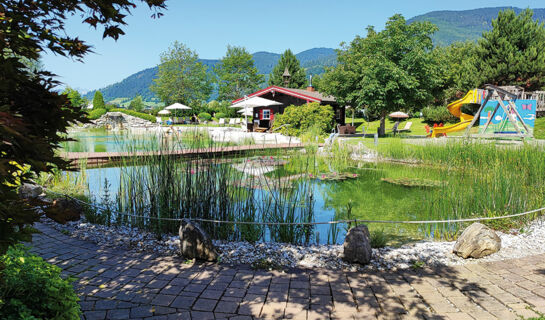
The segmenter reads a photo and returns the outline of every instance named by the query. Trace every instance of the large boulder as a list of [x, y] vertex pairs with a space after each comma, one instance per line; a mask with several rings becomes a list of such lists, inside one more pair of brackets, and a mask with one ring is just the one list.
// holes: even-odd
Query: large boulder
[[216, 261], [218, 257], [218, 254], [210, 238], [204, 230], [196, 223], [194, 223], [187, 219], [183, 219], [179, 230], [180, 242], [180, 251], [183, 256], [191, 259], [195, 258], [196, 259], [210, 261]]
[[350, 229], [346, 235], [344, 243], [344, 260], [353, 263], [367, 264], [370, 262], [372, 255], [372, 250], [369, 239], [370, 235], [367, 226], [363, 225], [359, 225]]
[[19, 187], [18, 192], [19, 196], [24, 199], [35, 199], [39, 197], [43, 192], [43, 188], [41, 186], [32, 184], [25, 183]]
[[474, 258], [480, 258], [499, 251], [501, 247], [501, 240], [497, 234], [491, 229], [480, 223], [474, 223], [467, 228], [466, 228], [457, 241], [452, 251], [457, 255], [465, 259], [469, 257]]
[[45, 215], [55, 221], [59, 223], [64, 224], [69, 221], [78, 221], [83, 211], [81, 204], [74, 200], [64, 198], [54, 199], [51, 205], [45, 208]]

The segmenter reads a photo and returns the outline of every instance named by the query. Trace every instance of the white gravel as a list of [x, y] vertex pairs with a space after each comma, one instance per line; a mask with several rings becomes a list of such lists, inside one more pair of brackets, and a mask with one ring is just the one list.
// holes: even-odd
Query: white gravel
[[[287, 268], [299, 267], [308, 268], [347, 269], [355, 270], [364, 268], [379, 269], [403, 269], [412, 267], [416, 265], [457, 265], [487, 261], [495, 261], [516, 258], [545, 253], [545, 224], [543, 219], [539, 219], [523, 228], [523, 232], [504, 233], [498, 232], [502, 242], [501, 251], [481, 259], [463, 259], [451, 253], [455, 242], [421, 241], [404, 245], [397, 248], [389, 247], [378, 249], [373, 249], [373, 257], [370, 265], [364, 266], [346, 263], [342, 259], [343, 245], [314, 245], [306, 246], [276, 243], [258, 243], [213, 241], [220, 253], [220, 262], [230, 264], [250, 264], [261, 259], [265, 259]], [[100, 245], [130, 250], [151, 252], [161, 255], [178, 255], [179, 237], [174, 235], [164, 235], [161, 240], [151, 233], [126, 227], [109, 227], [83, 222], [71, 222], [65, 225], [61, 225], [43, 217], [42, 222], [52, 226], [58, 230], [67, 230], [62, 232], [78, 238], [91, 241]]]

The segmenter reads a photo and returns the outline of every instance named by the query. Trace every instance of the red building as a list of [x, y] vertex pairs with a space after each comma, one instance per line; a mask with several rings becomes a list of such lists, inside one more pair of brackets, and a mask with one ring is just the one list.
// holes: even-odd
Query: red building
[[[278, 102], [283, 104], [266, 107], [257, 107], [253, 108], [254, 127], [267, 128], [271, 128], [275, 116], [283, 113], [286, 107], [292, 105], [300, 106], [306, 103], [317, 102], [323, 105], [329, 105], [333, 107], [335, 116], [332, 120], [341, 125], [345, 125], [345, 107], [339, 105], [334, 97], [325, 95], [315, 90], [311, 85], [305, 89], [297, 89], [274, 86], [270, 86], [266, 88], [253, 93], [247, 96], [248, 98], [255, 97], [260, 97]], [[243, 100], [245, 98], [241, 98], [233, 101], [235, 103]]]

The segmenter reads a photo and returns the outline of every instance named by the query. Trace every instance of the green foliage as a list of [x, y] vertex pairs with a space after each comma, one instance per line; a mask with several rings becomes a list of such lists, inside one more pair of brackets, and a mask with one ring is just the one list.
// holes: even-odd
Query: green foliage
[[106, 107], [102, 93], [100, 91], [96, 91], [93, 98], [93, 109], [106, 109]]
[[382, 229], [378, 229], [380, 230], [374, 230], [370, 232], [370, 237], [369, 241], [372, 248], [382, 248], [386, 246], [388, 241], [388, 237], [384, 230]]
[[[274, 85], [283, 87], [296, 88], [302, 88], [307, 85], [306, 74], [304, 69], [300, 67], [300, 62], [290, 49], [287, 49], [282, 55], [277, 65], [273, 69], [270, 75], [269, 80], [269, 85]], [[287, 68], [290, 74], [289, 83], [286, 85], [284, 81], [283, 74], [286, 68]]]
[[167, 105], [177, 102], [184, 104], [189, 104], [195, 101], [207, 100], [212, 90], [211, 82], [207, 71], [207, 67], [198, 61], [198, 54], [183, 44], [175, 41], [169, 49], [161, 54], [161, 62], [158, 68], [158, 76], [154, 81], [151, 90], [157, 94], [163, 102]]
[[212, 119], [212, 117], [209, 113], [203, 112], [202, 112], [198, 114], [198, 118], [204, 120], [208, 121]]
[[143, 111], [145, 106], [144, 105], [143, 101], [142, 96], [138, 96], [131, 100], [131, 101], [128, 108], [137, 112], [141, 112]]
[[333, 125], [334, 113], [332, 107], [328, 105], [323, 106], [316, 102], [314, 102], [298, 106], [292, 105], [287, 107], [282, 115], [277, 115], [273, 127], [275, 129], [288, 124], [290, 125], [282, 127], [279, 131], [284, 134], [292, 136], [298, 136], [304, 132], [308, 131], [312, 127], [316, 128], [321, 134], [325, 134], [331, 132]]
[[156, 117], [152, 115], [148, 114], [120, 108], [115, 108], [110, 110], [112, 112], [119, 112], [132, 116], [136, 117], [153, 122], [156, 122]]
[[381, 116], [381, 134], [385, 131], [384, 121], [387, 114], [393, 111], [412, 109], [429, 103], [433, 100], [432, 91], [441, 81], [435, 55], [431, 53], [433, 46], [431, 36], [436, 30], [435, 26], [427, 22], [416, 22], [408, 25], [402, 15], [395, 15], [388, 20], [384, 30], [377, 33], [371, 26], [367, 30], [367, 36], [363, 38], [358, 36], [348, 45], [338, 52], [338, 66], [326, 73], [322, 84], [324, 91], [335, 96], [340, 102], [360, 108], [367, 107], [371, 113], [378, 112]]
[[71, 103], [73, 107], [86, 107], [87, 103], [87, 99], [83, 98], [78, 91], [67, 86], [63, 92], [63, 94], [67, 96]]
[[423, 117], [425, 121], [431, 124], [436, 123], [454, 123], [459, 121], [459, 119], [452, 115], [448, 110], [448, 109], [443, 106], [434, 107], [429, 105], [422, 110]]
[[221, 112], [217, 112], [215, 115], [215, 116], [217, 119], [226, 118], [227, 115], [225, 113]]
[[514, 11], [509, 9], [499, 13], [497, 18], [492, 21], [492, 30], [484, 33], [478, 43], [477, 56], [477, 65], [480, 75], [481, 84], [489, 83], [499, 85], [519, 85], [530, 91], [541, 89], [545, 86], [545, 53], [543, 49], [545, 45], [545, 31], [544, 24], [533, 20], [533, 10], [527, 9], [517, 15]]
[[5, 267], [1, 272], [2, 283], [0, 281], [0, 318], [7, 320], [26, 319], [79, 319], [81, 313], [78, 303], [79, 299], [75, 293], [71, 283], [73, 279], [61, 279], [61, 269], [56, 266], [46, 263], [42, 258], [29, 253], [27, 248], [19, 244], [9, 249], [6, 254], [0, 257], [0, 263]]
[[90, 120], [95, 120], [99, 118], [103, 115], [107, 113], [107, 110], [105, 109], [97, 109], [93, 108], [88, 114], [87, 118]]
[[226, 54], [213, 69], [217, 77], [218, 88], [219, 94], [219, 98], [223, 100], [235, 100], [258, 90], [264, 79], [263, 75], [259, 74], [257, 69], [254, 65], [253, 56], [243, 47], [228, 46]]

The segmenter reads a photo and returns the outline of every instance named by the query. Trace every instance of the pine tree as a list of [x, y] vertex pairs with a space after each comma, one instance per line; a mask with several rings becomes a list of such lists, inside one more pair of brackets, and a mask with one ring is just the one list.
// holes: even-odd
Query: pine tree
[[102, 93], [100, 91], [96, 91], [93, 98], [93, 109], [106, 109], [106, 108]]
[[477, 49], [477, 66], [480, 75], [481, 85], [488, 83], [499, 85], [519, 85], [524, 87], [528, 90], [537, 90], [545, 86], [545, 43], [545, 29], [543, 24], [533, 20], [533, 10], [527, 9], [517, 15], [510, 9], [499, 13], [497, 18], [492, 21], [492, 30], [484, 32]]
[[219, 64], [214, 69], [217, 76], [219, 96], [220, 100], [234, 100], [258, 90], [264, 79], [263, 75], [259, 74], [257, 69], [254, 65], [254, 61], [252, 55], [243, 47], [238, 47], [228, 46], [226, 55], [221, 59]]
[[[307, 83], [305, 70], [301, 67], [299, 61], [289, 48], [282, 55], [279, 60], [278, 64], [274, 67], [269, 79], [269, 85], [274, 85], [283, 87], [296, 88], [302, 88], [306, 87]], [[290, 75], [288, 84], [285, 83], [283, 75], [286, 70], [286, 68]]]

